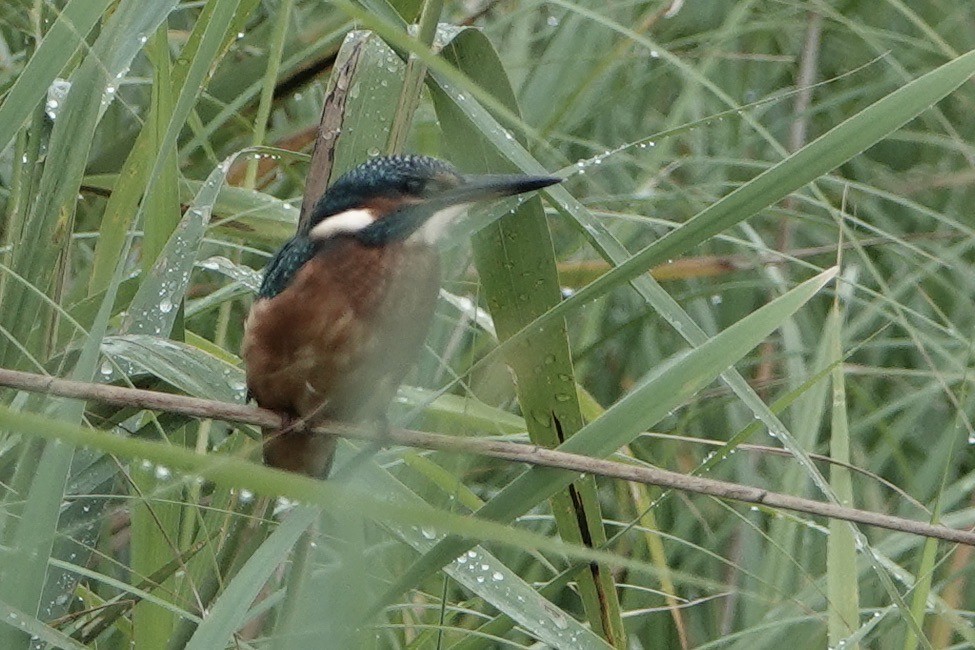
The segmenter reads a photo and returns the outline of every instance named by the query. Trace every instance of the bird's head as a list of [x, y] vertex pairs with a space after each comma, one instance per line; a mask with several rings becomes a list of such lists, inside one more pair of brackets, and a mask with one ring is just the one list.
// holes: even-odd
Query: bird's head
[[428, 243], [434, 243], [447, 225], [473, 203], [532, 191], [560, 182], [558, 177], [519, 175], [463, 175], [448, 163], [431, 157], [408, 155], [373, 158], [350, 171], [337, 180], [314, 206], [306, 233], [314, 241], [325, 241], [338, 237], [353, 237], [366, 245], [377, 246], [418, 237]]

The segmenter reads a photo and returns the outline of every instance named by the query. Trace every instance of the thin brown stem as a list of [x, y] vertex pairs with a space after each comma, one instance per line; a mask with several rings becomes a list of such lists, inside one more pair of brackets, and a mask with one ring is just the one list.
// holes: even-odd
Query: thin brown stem
[[[653, 485], [812, 515], [843, 520], [928, 537], [975, 546], [975, 532], [950, 528], [889, 515], [796, 497], [750, 486], [686, 475], [662, 469], [595, 458], [527, 444], [480, 438], [464, 438], [404, 429], [392, 429], [383, 434], [383, 442], [391, 442], [404, 446], [459, 453], [469, 453], [507, 460]], [[281, 428], [285, 420], [274, 412], [260, 408], [145, 390], [79, 382], [0, 368], [0, 386], [70, 398], [93, 400], [115, 405], [141, 408], [270, 428]], [[315, 433], [376, 442], [376, 433], [369, 427], [360, 428], [340, 423], [330, 423], [310, 430]]]

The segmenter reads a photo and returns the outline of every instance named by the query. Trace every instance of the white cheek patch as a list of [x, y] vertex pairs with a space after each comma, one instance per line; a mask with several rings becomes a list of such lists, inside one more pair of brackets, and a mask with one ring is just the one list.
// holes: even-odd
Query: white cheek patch
[[467, 203], [450, 206], [435, 213], [425, 223], [410, 239], [413, 240], [418, 240], [428, 244], [433, 244], [439, 241], [449, 225], [459, 216], [467, 210], [471, 204]]
[[365, 209], [352, 209], [327, 217], [310, 230], [309, 237], [314, 240], [323, 240], [335, 235], [343, 233], [353, 233], [363, 229], [375, 222], [375, 216], [372, 211]]

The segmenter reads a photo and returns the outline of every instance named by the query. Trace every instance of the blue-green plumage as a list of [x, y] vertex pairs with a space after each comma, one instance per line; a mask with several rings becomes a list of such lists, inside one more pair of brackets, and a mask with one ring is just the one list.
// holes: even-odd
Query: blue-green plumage
[[291, 239], [279, 250], [266, 267], [259, 293], [259, 298], [271, 298], [282, 292], [290, 283], [296, 272], [306, 263], [310, 260], [315, 253], [316, 245], [311, 239], [302, 234]]

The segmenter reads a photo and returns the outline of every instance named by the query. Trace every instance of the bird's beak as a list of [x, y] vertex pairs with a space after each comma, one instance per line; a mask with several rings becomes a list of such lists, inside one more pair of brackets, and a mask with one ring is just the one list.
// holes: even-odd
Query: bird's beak
[[546, 176], [516, 175], [477, 175], [465, 176], [459, 185], [440, 194], [417, 203], [406, 203], [392, 214], [359, 231], [356, 236], [363, 243], [374, 245], [405, 239], [420, 231], [424, 240], [431, 244], [439, 241], [447, 227], [471, 204], [481, 201], [511, 196], [543, 188], [561, 182], [562, 178]]
[[494, 174], [465, 176], [463, 182], [457, 187], [445, 193], [439, 200], [445, 204], [454, 205], [474, 203], [480, 201], [516, 195], [536, 190], [562, 182], [562, 178], [550, 176], [538, 176], [515, 174], [508, 175]]

